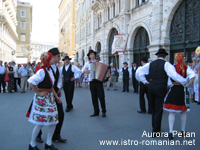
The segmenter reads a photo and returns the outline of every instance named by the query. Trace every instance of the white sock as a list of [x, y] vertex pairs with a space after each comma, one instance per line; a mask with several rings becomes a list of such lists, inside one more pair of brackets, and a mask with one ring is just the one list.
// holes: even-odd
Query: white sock
[[186, 122], [187, 116], [186, 115], [186, 111], [185, 111], [181, 112], [180, 118], [181, 120], [181, 131], [185, 131]]
[[37, 146], [36, 145], [36, 138], [39, 132], [42, 128], [44, 126], [40, 125], [36, 125], [33, 130], [32, 133], [32, 135], [30, 145], [33, 147]]
[[169, 125], [169, 133], [172, 133], [173, 132], [173, 128], [175, 120], [175, 112], [170, 112], [168, 117]]
[[54, 133], [56, 125], [52, 125], [48, 126], [48, 132], [46, 144], [50, 146], [51, 144], [52, 146], [52, 137]]

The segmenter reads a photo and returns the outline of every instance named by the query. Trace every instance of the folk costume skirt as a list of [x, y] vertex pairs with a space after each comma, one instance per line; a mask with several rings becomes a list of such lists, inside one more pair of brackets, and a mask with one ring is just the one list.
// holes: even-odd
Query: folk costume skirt
[[28, 121], [34, 124], [39, 125], [54, 125], [58, 123], [58, 114], [57, 107], [53, 93], [49, 93], [44, 97], [42, 97], [35, 93], [34, 97], [33, 98], [33, 103], [32, 103], [30, 115]]
[[168, 93], [165, 98], [164, 107], [163, 109], [170, 112], [176, 112], [189, 111], [189, 110], [186, 106], [187, 101], [186, 103], [185, 97], [186, 95], [185, 96], [184, 86], [180, 85], [172, 85]]

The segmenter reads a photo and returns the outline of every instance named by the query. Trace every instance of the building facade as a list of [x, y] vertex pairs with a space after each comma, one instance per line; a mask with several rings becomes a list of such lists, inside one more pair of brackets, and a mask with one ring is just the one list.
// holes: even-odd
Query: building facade
[[30, 41], [32, 29], [32, 6], [30, 3], [26, 2], [17, 2], [17, 21], [18, 23], [17, 28], [18, 38], [19, 36], [17, 43], [16, 61], [18, 63], [26, 63], [31, 61], [31, 57], [30, 53], [31, 49], [30, 42], [32, 41]]
[[16, 52], [16, 44], [18, 37], [16, 30], [17, 23], [16, 16], [16, 10], [17, 4], [16, 0], [0, 0], [0, 60], [3, 60], [4, 62], [8, 62], [12, 60], [15, 60], [16, 56], [15, 54]]
[[31, 44], [31, 53], [30, 51], [31, 58], [31, 62], [36, 61], [36, 62], [40, 62], [41, 61], [40, 59], [41, 55], [43, 52], [47, 52], [49, 50], [54, 47], [54, 45], [45, 43], [41, 43], [34, 41], [32, 41]]
[[65, 54], [67, 54], [71, 59], [72, 57], [72, 63], [74, 60], [74, 42], [75, 38], [74, 31], [75, 13], [75, 0], [62, 0], [59, 6], [59, 50]]
[[120, 53], [116, 56], [119, 68], [123, 67], [123, 62], [128, 62], [130, 68], [132, 62], [135, 61], [140, 65], [140, 60], [144, 55], [153, 60], [157, 59], [156, 58], [155, 54], [159, 48], [165, 48], [169, 53], [168, 59], [172, 64], [174, 61], [174, 55], [178, 52], [183, 52], [187, 60], [191, 61], [191, 59], [197, 46], [200, 45], [200, 0], [86, 0], [76, 0], [75, 19], [75, 63], [83, 64], [89, 60], [86, 56], [90, 48], [96, 51], [98, 55], [98, 59], [102, 60], [105, 64], [116, 63], [115, 58], [111, 54], [111, 48], [113, 40], [115, 34], [128, 34], [129, 36], [125, 53]]

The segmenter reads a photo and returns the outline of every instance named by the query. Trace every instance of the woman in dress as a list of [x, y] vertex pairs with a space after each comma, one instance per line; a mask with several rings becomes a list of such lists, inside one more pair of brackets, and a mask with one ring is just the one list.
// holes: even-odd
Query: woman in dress
[[52, 59], [53, 55], [52, 54], [48, 52], [44, 52], [41, 56], [41, 62], [36, 68], [36, 74], [35, 74], [28, 79], [28, 83], [35, 93], [34, 98], [33, 96], [33, 101], [31, 109], [31, 113], [30, 113], [28, 121], [34, 124], [35, 124], [35, 126], [33, 130], [32, 135], [31, 141], [29, 145], [29, 150], [38, 150], [38, 148], [36, 145], [36, 138], [39, 132], [43, 126], [48, 126], [48, 131], [47, 140], [45, 144], [45, 149], [56, 150], [58, 149], [54, 147], [52, 143], [52, 138], [56, 125], [58, 122], [58, 113], [56, 104], [55, 99], [58, 103], [62, 103], [60, 99], [55, 92], [53, 88], [53, 85], [55, 80], [51, 68], [50, 70], [50, 65], [53, 61]]
[[168, 137], [171, 141], [173, 138], [173, 133], [172, 135], [174, 123], [175, 119], [175, 115], [176, 113], [180, 113], [181, 127], [182, 136], [185, 136], [186, 132], [185, 133], [186, 119], [186, 112], [190, 110], [189, 109], [186, 105], [187, 103], [185, 94], [187, 93], [187, 88], [192, 84], [194, 80], [196, 75], [192, 69], [185, 64], [184, 59], [184, 55], [181, 53], [177, 53], [175, 56], [176, 63], [175, 68], [176, 68], [176, 72], [185, 78], [187, 78], [190, 80], [186, 87], [185, 87], [179, 83], [171, 79], [169, 82], [171, 82], [171, 86], [169, 91], [165, 99], [164, 108], [164, 110], [169, 111], [168, 122], [169, 120], [169, 135]]
[[9, 62], [9, 64], [7, 68], [7, 73], [9, 77], [8, 88], [9, 93], [12, 93], [12, 90], [14, 90], [14, 70], [12, 66], [11, 67], [11, 62]]

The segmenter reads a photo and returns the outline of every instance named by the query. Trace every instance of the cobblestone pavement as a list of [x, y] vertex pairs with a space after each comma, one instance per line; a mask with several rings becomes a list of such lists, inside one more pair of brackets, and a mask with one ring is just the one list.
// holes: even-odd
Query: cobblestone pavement
[[[186, 138], [185, 139], [176, 135], [174, 139], [174, 144], [183, 144], [175, 146], [169, 145], [168, 138], [166, 137], [153, 138], [144, 136], [142, 137], [143, 133], [151, 134], [151, 114], [138, 114], [136, 110], [139, 110], [139, 94], [132, 93], [133, 89], [128, 93], [121, 93], [122, 87], [118, 87], [118, 91], [114, 91], [111, 87], [109, 92], [105, 89], [107, 112], [107, 117], [103, 118], [100, 116], [92, 118], [88, 116], [93, 113], [93, 109], [90, 92], [88, 89], [82, 88], [76, 88], [73, 102], [74, 108], [71, 112], [65, 113], [65, 117], [61, 135], [63, 138], [67, 138], [68, 142], [64, 144], [62, 143], [54, 142], [54, 146], [62, 150], [100, 150], [104, 149], [113, 150], [158, 150], [162, 149], [179, 150], [186, 150], [190, 149], [195, 150], [199, 149], [200, 145], [200, 129], [199, 131], [200, 123], [199, 115], [200, 113], [200, 106], [193, 103], [191, 105], [191, 111], [187, 113], [187, 123], [186, 130], [191, 133], [191, 136]], [[33, 91], [28, 91], [23, 94], [19, 92], [17, 93], [0, 93], [0, 113], [1, 111], [0, 120], [0, 150], [27, 150], [31, 137], [31, 133], [34, 125], [28, 122], [25, 115], [33, 97], [34, 93]], [[168, 113], [164, 111], [162, 122], [162, 132], [168, 132]], [[118, 140], [118, 146], [111, 145], [113, 146], [100, 145], [101, 140]], [[180, 117], [177, 113], [174, 129], [180, 132]], [[47, 135], [47, 127], [43, 127], [43, 133], [42, 137], [45, 142]], [[66, 104], [64, 97], [64, 93], [62, 93], [62, 99], [64, 108], [65, 110]], [[44, 149], [44, 144], [38, 144], [39, 149]]]

